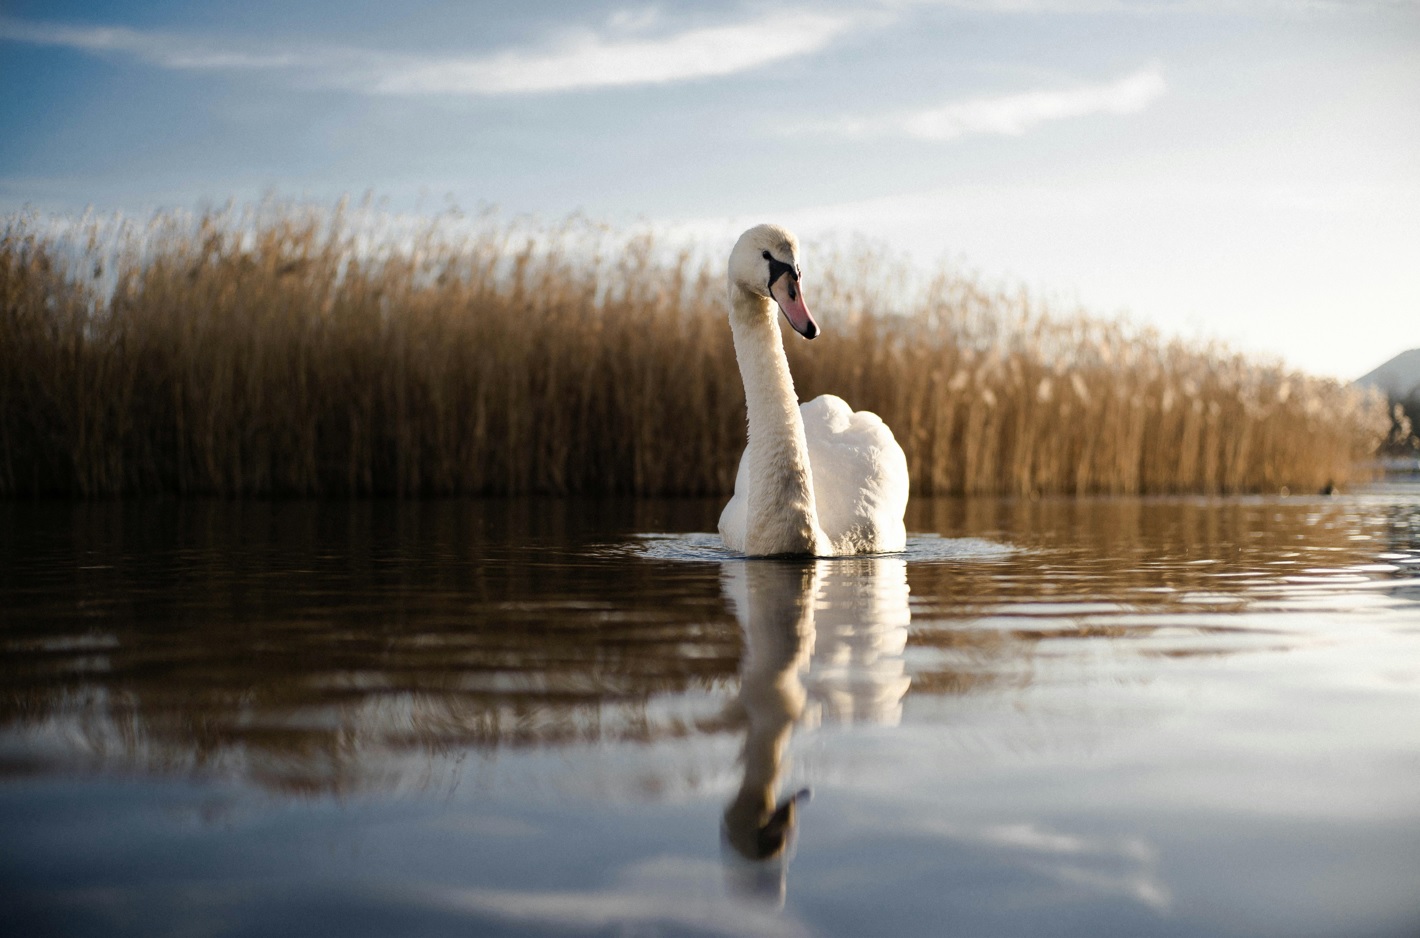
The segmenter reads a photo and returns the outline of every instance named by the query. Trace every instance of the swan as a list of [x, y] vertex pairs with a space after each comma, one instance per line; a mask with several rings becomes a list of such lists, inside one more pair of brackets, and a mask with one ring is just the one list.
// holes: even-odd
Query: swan
[[719, 530], [725, 546], [748, 556], [798, 555], [821, 556], [898, 552], [905, 548], [904, 518], [909, 486], [906, 458], [887, 425], [873, 412], [854, 411], [839, 397], [824, 394], [800, 407], [783, 347], [775, 305], [798, 334], [812, 340], [820, 331], [802, 296], [798, 243], [794, 235], [778, 225], [761, 224], [746, 231], [736, 242], [727, 264], [732, 338], [745, 392], [748, 417], [748, 442], [737, 471], [733, 496], [720, 515]]

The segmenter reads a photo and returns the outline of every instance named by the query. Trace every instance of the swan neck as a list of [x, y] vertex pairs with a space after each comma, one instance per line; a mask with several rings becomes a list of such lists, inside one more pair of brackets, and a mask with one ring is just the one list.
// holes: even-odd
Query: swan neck
[[826, 542], [819, 528], [805, 432], [779, 326], [771, 301], [735, 286], [730, 299], [734, 308], [731, 318], [734, 345], [744, 387], [748, 417], [748, 441], [745, 458], [750, 461], [747, 512], [746, 552], [752, 555], [783, 554], [826, 554]]
[[756, 302], [767, 309], [752, 318], [734, 317], [731, 322], [735, 349], [746, 397], [751, 445], [757, 437], [784, 437], [786, 442], [792, 443], [797, 425], [797, 437], [802, 437], [802, 419], [799, 413], [797, 396], [782, 343], [782, 337], [777, 319], [768, 308], [771, 301], [750, 295], [739, 300], [746, 304]]

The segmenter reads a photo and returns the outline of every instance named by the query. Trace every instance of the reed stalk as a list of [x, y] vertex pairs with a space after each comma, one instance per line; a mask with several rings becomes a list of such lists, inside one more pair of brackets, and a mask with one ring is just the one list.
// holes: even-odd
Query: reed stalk
[[[164, 492], [232, 495], [525, 494], [723, 495], [730, 490], [744, 439], [744, 399], [728, 333], [721, 263], [576, 220], [556, 228], [490, 223], [463, 229], [446, 219], [373, 231], [359, 210], [266, 204], [190, 217], [171, 212], [115, 234], [97, 221], [60, 233], [34, 214], [9, 217], [0, 236], [0, 496], [96, 496]], [[802, 399], [829, 391], [884, 417], [906, 450], [915, 491], [927, 494], [1009, 494], [1317, 491], [1356, 480], [1390, 424], [1384, 402], [1342, 384], [1085, 316], [1060, 316], [1019, 291], [991, 289], [970, 276], [944, 271], [903, 308], [881, 257], [861, 252], [816, 263], [826, 273], [806, 283], [825, 334], [811, 345], [790, 336], [787, 346]]]

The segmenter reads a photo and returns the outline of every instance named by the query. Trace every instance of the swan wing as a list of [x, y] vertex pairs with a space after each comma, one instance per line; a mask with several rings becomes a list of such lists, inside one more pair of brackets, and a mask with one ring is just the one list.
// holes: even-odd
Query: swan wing
[[906, 458], [890, 429], [876, 414], [866, 411], [855, 412], [841, 399], [833, 395], [823, 395], [801, 406], [813, 478], [814, 492], [820, 526], [833, 545], [835, 554], [902, 551], [905, 547], [904, 516], [910, 490]]
[[747, 534], [747, 502], [748, 484], [747, 471], [748, 459], [742, 454], [736, 477], [733, 496], [722, 511], [718, 525], [722, 540], [727, 549], [744, 553]]

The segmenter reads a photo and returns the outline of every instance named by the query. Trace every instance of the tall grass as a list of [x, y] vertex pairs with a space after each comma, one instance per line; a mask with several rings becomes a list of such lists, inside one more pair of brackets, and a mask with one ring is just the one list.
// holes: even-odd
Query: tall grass
[[[190, 218], [170, 213], [119, 234], [58, 232], [33, 214], [9, 217], [0, 236], [0, 495], [145, 493], [304, 494], [586, 493], [721, 494], [729, 492], [744, 439], [744, 402], [726, 320], [722, 260], [666, 251], [649, 236], [622, 236], [582, 221], [554, 228], [430, 221], [412, 229], [372, 228], [362, 213], [266, 204]], [[1055, 315], [1022, 293], [989, 289], [970, 277], [945, 272], [892, 314], [882, 258], [863, 253], [809, 260], [806, 287], [826, 333], [812, 344], [788, 337], [791, 364], [803, 399], [828, 391], [884, 416], [906, 451], [915, 489], [923, 493], [1231, 492], [1317, 489], [1353, 480], [1390, 423], [1383, 402], [1338, 384], [1106, 322]]]

